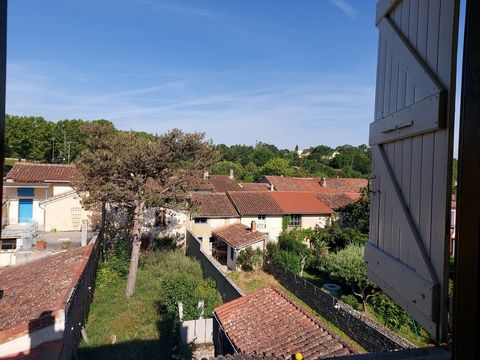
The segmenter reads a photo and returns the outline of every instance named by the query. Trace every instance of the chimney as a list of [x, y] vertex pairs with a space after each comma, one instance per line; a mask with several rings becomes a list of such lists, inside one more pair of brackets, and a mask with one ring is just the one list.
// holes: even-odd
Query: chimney
[[230, 173], [229, 178], [232, 179], [234, 178], [234, 173], [233, 169], [230, 169]]
[[320, 185], [323, 187], [326, 187], [327, 186], [326, 179], [327, 178], [322, 177], [320, 181]]
[[274, 191], [274, 185], [272, 184], [270, 184], [270, 191]]
[[257, 225], [256, 221], [252, 221], [251, 224], [251, 232], [252, 232], [256, 231], [257, 227]]
[[209, 173], [210, 172], [206, 171], [204, 173], [204, 180], [207, 180], [209, 177]]

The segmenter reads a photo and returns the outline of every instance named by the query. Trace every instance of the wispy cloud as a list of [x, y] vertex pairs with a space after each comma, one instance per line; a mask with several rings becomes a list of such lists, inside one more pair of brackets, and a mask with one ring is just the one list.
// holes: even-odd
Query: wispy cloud
[[355, 144], [366, 143], [368, 139], [368, 125], [372, 117], [374, 92], [373, 85], [366, 84], [353, 76], [330, 74], [313, 74], [295, 79], [279, 79], [275, 82], [262, 78], [258, 85], [245, 85], [239, 88], [229, 88], [224, 85], [237, 83], [236, 78], [248, 75], [243, 73], [199, 75], [195, 77], [178, 75], [176, 79], [153, 79], [149, 85], [142, 88], [113, 89], [93, 92], [89, 90], [96, 80], [97, 76], [78, 73], [78, 79], [71, 78], [67, 81], [56, 75], [68, 72], [53, 66], [43, 66], [10, 64], [7, 85], [7, 112], [20, 115], [40, 115], [52, 120], [71, 118], [93, 119], [104, 118], [111, 120], [121, 129], [132, 129], [160, 133], [176, 127], [189, 131], [203, 131], [216, 142], [253, 144], [256, 139], [291, 148], [297, 144], [301, 147], [322, 144], [333, 146], [349, 143]]
[[345, 0], [330, 0], [331, 3], [338, 8], [347, 15], [352, 18], [355, 18], [357, 15], [357, 10]]
[[230, 16], [219, 12], [203, 8], [186, 5], [179, 4], [178, 1], [174, 3], [161, 0], [132, 0], [133, 2], [149, 6], [154, 9], [159, 10], [168, 11], [183, 15], [197, 16], [217, 20], [228, 18], [230, 18]]

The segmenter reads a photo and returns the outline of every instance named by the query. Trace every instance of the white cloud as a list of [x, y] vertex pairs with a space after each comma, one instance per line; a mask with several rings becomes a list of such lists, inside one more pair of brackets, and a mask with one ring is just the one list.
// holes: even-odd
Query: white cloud
[[[217, 143], [241, 143], [254, 144], [257, 139], [284, 147], [292, 147], [297, 144], [301, 147], [323, 144], [334, 146], [348, 143], [359, 144], [368, 142], [368, 127], [373, 114], [374, 84], [366, 84], [354, 76], [330, 74], [310, 74], [309, 80], [278, 79], [275, 83], [260, 79], [256, 82], [264, 85], [246, 85], [242, 88], [225, 88], [225, 84], [236, 84], [234, 76], [253, 76], [249, 74], [199, 74], [195, 76], [178, 74], [175, 78], [152, 79], [147, 87], [139, 88], [135, 87], [99, 92], [94, 81], [102, 81], [98, 75], [87, 75], [52, 65], [24, 64], [9, 64], [7, 84], [7, 113], [21, 115], [39, 115], [51, 120], [70, 118], [94, 119], [105, 118], [113, 121], [119, 128], [149, 131], [155, 133], [161, 133], [175, 127], [188, 131], [203, 131]], [[76, 74], [66, 81], [61, 74]]]
[[331, 3], [338, 8], [347, 15], [352, 18], [355, 18], [357, 15], [357, 10], [345, 0], [330, 0]]

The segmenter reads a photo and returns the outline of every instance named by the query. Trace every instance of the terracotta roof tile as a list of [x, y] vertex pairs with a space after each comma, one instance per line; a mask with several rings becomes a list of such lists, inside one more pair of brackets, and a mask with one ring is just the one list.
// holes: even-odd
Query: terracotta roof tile
[[209, 180], [213, 187], [216, 192], [238, 191], [242, 191], [242, 187], [240, 186], [238, 182], [235, 178], [231, 178], [227, 175], [212, 175]]
[[228, 192], [227, 194], [241, 216], [252, 215], [281, 215], [284, 213], [270, 194], [273, 192], [243, 191], [241, 192]]
[[273, 198], [277, 203], [285, 214], [329, 214], [333, 213], [332, 209], [330, 208], [321, 201], [311, 192], [293, 192], [275, 191], [270, 193]]
[[302, 178], [294, 177], [272, 176], [264, 176], [260, 181], [260, 182], [272, 184], [277, 191], [309, 191], [321, 193], [342, 193], [347, 192], [352, 193], [356, 192], [360, 193], [361, 189], [367, 185], [367, 179], [351, 178]]
[[238, 217], [239, 215], [225, 193], [192, 193], [192, 200], [199, 204], [199, 209], [193, 215], [199, 217], [224, 218]]
[[33, 183], [38, 182], [47, 182], [51, 181], [56, 182], [68, 182], [79, 179], [80, 174], [76, 167], [72, 165], [50, 164], [20, 163], [16, 163], [6, 176], [6, 180], [10, 180], [17, 182]]
[[240, 183], [240, 185], [243, 189], [245, 191], [270, 191], [269, 185], [265, 183]]
[[37, 319], [48, 310], [53, 312], [64, 308], [70, 294], [92, 251], [92, 245], [83, 247], [53, 255], [22, 265], [7, 267], [0, 270], [0, 289], [4, 292], [0, 300], [0, 339], [3, 332], [9, 329], [27, 325], [32, 320]]
[[266, 288], [222, 305], [215, 309], [215, 313], [222, 327], [237, 351], [248, 354], [263, 354], [289, 358], [293, 353], [301, 352], [304, 360], [310, 360], [333, 356], [352, 354], [354, 350], [343, 342], [335, 335], [329, 332], [324, 325], [297, 306], [287, 295], [275, 288]]
[[323, 193], [316, 193], [316, 197], [323, 202], [332, 209], [337, 210], [342, 208], [356, 201], [361, 197], [361, 193], [335, 193], [331, 194]]
[[251, 231], [249, 227], [239, 223], [236, 224], [228, 225], [212, 230], [212, 235], [219, 238], [228, 244], [237, 249], [250, 245], [264, 239], [268, 236], [264, 233], [256, 231]]

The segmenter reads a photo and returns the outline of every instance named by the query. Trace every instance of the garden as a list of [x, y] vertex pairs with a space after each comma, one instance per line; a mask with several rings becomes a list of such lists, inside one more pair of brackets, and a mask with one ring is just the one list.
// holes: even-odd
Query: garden
[[184, 320], [199, 318], [198, 300], [203, 300], [206, 317], [211, 316], [215, 307], [221, 304], [221, 298], [212, 279], [204, 279], [201, 264], [187, 257], [181, 252], [173, 250], [165, 251], [151, 251], [140, 258], [135, 294], [129, 298], [124, 296], [129, 266], [130, 254], [126, 247], [117, 245], [99, 265], [97, 274], [95, 292], [85, 330], [88, 340], [81, 343], [77, 354], [80, 359], [114, 358], [119, 359], [166, 358], [174, 356], [179, 359], [191, 359], [192, 347], [179, 347], [179, 322], [177, 302], [181, 301], [184, 305]]

